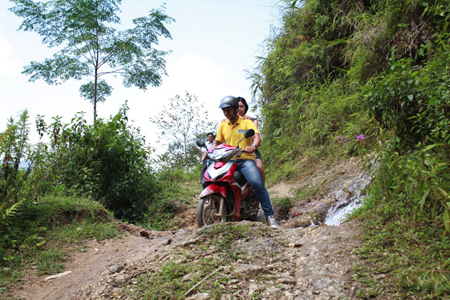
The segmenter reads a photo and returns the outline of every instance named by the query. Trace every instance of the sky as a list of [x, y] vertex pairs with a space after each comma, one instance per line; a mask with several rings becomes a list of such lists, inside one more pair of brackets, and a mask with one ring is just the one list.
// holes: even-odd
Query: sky
[[[159, 45], [154, 46], [160, 50], [172, 50], [172, 53], [165, 57], [168, 76], [164, 76], [160, 87], [149, 87], [145, 92], [134, 87], [128, 88], [122, 87], [121, 78], [103, 77], [114, 89], [105, 102], [97, 105], [98, 118], [106, 118], [117, 113], [126, 100], [130, 109], [128, 115], [134, 126], [141, 128], [141, 133], [152, 147], [160, 137], [158, 130], [148, 119], [159, 114], [171, 98], [188, 92], [195, 95], [208, 111], [212, 121], [218, 121], [224, 118], [218, 106], [221, 99], [226, 95], [241, 96], [251, 101], [250, 81], [246, 79], [246, 70], [252, 70], [256, 63], [256, 56], [264, 56], [266, 50], [264, 46], [267, 39], [278, 25], [280, 11], [279, 0], [167, 0], [163, 1], [143, 0], [123, 0], [121, 7], [121, 30], [133, 27], [132, 19], [144, 16], [153, 8], [158, 8], [165, 3], [167, 15], [173, 18], [177, 21], [166, 26], [172, 35], [173, 40], [161, 38]], [[41, 43], [43, 38], [34, 32], [17, 31], [23, 20], [7, 9], [13, 5], [9, 1], [1, 0], [0, 8], [0, 132], [6, 128], [6, 122], [11, 116], [15, 118], [26, 108], [29, 112], [32, 133], [29, 140], [33, 143], [39, 139], [35, 130], [34, 121], [37, 115], [44, 115], [47, 123], [52, 123], [51, 117], [60, 116], [65, 124], [78, 112], [83, 111], [89, 125], [93, 120], [93, 108], [91, 103], [79, 96], [79, 88], [87, 79], [79, 81], [70, 80], [60, 85], [47, 85], [42, 79], [31, 83], [28, 76], [21, 74], [24, 67], [32, 61], [40, 62], [47, 58], [51, 58], [56, 50]]]

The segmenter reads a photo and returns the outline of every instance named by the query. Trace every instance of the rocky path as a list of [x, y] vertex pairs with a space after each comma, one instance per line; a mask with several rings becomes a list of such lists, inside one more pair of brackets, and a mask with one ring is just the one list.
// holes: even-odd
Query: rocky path
[[[315, 188], [317, 197], [299, 202], [287, 215], [291, 217], [278, 229], [270, 231], [270, 236], [264, 235], [235, 241], [237, 247], [251, 259], [234, 261], [220, 270], [222, 276], [229, 276], [229, 281], [221, 286], [224, 291], [231, 291], [222, 295], [223, 299], [353, 299], [359, 289], [352, 279], [352, 270], [359, 262], [354, 252], [360, 244], [361, 225], [357, 223], [345, 223], [338, 226], [310, 226], [312, 219], [317, 222], [334, 202], [332, 192], [338, 189], [345, 189], [345, 185], [359, 172], [355, 162], [346, 162], [321, 172], [312, 174], [294, 183], [276, 185], [269, 190], [272, 195], [279, 197], [288, 196], [300, 188]], [[198, 244], [202, 242], [200, 229], [195, 227], [195, 208], [183, 212], [185, 223], [190, 225], [176, 232], [159, 232], [146, 230], [132, 225], [122, 225], [125, 232], [122, 238], [103, 241], [92, 241], [87, 244], [84, 252], [75, 253], [65, 267], [66, 275], [52, 279], [30, 275], [25, 278], [26, 284], [12, 295], [14, 299], [51, 299], [133, 299], [131, 295], [139, 275], [154, 272], [170, 259], [176, 262], [194, 261], [200, 257], [214, 259], [217, 254], [214, 249], [204, 252]], [[211, 295], [192, 292], [187, 295], [188, 299], [211, 299]], [[257, 232], [259, 227], [267, 229], [266, 225], [259, 223], [249, 223]]]
[[[353, 252], [360, 244], [358, 237], [359, 225], [352, 223], [346, 223], [339, 226], [319, 226], [303, 228], [290, 228], [282, 227], [277, 230], [272, 230], [270, 236], [238, 241], [238, 249], [252, 257], [251, 261], [238, 261], [227, 267], [226, 273], [232, 278], [234, 272], [250, 274], [250, 277], [237, 281], [233, 279], [229, 281], [232, 286], [224, 286], [224, 290], [231, 289], [240, 291], [240, 293], [227, 295], [222, 299], [250, 299], [250, 295], [257, 293], [261, 299], [352, 299], [358, 288], [352, 280], [352, 268], [356, 266], [357, 259]], [[14, 295], [19, 299], [131, 299], [121, 287], [127, 284], [133, 290], [133, 281], [138, 275], [153, 272], [170, 259], [181, 259], [172, 253], [185, 253], [192, 261], [198, 256], [205, 258], [205, 253], [195, 253], [198, 237], [197, 230], [191, 231], [182, 230], [174, 234], [170, 232], [148, 232], [149, 236], [142, 236], [133, 232], [126, 233], [122, 238], [100, 242], [92, 241], [87, 246], [87, 252], [75, 253], [65, 269], [72, 272], [65, 276], [46, 281], [45, 277], [29, 278], [31, 282]], [[193, 294], [189, 299], [211, 299], [206, 294]], [[253, 226], [266, 226], [254, 222]], [[213, 259], [214, 250], [210, 255]]]

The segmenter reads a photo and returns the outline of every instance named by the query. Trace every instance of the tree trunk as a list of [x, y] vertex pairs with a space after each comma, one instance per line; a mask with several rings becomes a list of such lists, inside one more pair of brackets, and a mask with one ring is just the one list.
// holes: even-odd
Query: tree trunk
[[93, 120], [94, 125], [96, 123], [96, 119], [97, 113], [96, 114], [97, 94], [97, 87], [98, 83], [97, 72], [98, 72], [96, 67], [95, 71], [94, 86], [94, 99], [93, 107], [94, 113], [93, 117], [94, 122]]
[[[95, 125], [96, 122], [97, 112], [96, 106], [97, 104], [98, 76], [99, 62], [99, 42], [98, 38], [99, 34], [98, 29], [98, 25], [95, 30], [96, 30], [96, 47], [95, 52], [96, 50], [95, 60], [94, 81], [94, 90], [93, 109], [94, 109], [93, 124]], [[96, 1], [96, 8], [97, 14], [96, 14], [98, 17], [98, 4]], [[98, 18], [97, 21], [98, 23]]]
[[184, 156], [185, 168], [187, 168], [188, 164], [187, 149], [187, 137], [185, 134], [184, 139], [184, 150], [183, 148], [184, 152]]

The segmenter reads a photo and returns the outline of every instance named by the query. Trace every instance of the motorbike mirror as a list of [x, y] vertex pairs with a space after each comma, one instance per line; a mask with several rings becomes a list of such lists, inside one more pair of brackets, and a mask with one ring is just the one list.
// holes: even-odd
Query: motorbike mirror
[[237, 143], [237, 147], [239, 147], [239, 143], [243, 140], [247, 138], [252, 137], [255, 133], [256, 132], [252, 129], [250, 129], [244, 132], [244, 138], [243, 138]]
[[244, 138], [248, 138], [254, 136], [255, 132], [253, 129], [248, 129], [250, 130], [245, 131], [244, 136]]
[[206, 145], [204, 141], [205, 140], [199, 139], [198, 139], [196, 143], [198, 147], [206, 147]]

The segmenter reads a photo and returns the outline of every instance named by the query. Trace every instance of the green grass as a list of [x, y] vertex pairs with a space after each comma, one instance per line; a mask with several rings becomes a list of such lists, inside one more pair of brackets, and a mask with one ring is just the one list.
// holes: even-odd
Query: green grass
[[[140, 276], [138, 279], [138, 284], [133, 296], [137, 299], [152, 299], [156, 300], [163, 299], [185, 299], [184, 294], [194, 286], [198, 282], [213, 272], [219, 267], [227, 263], [216, 260], [206, 259], [202, 259], [195, 263], [191, 262], [185, 263], [175, 263], [171, 261], [164, 263], [160, 270], [153, 274]], [[201, 291], [208, 290], [211, 294], [220, 296], [223, 292], [222, 289], [214, 284], [216, 280], [220, 281], [224, 274], [218, 272], [217, 276], [205, 281], [196, 288], [196, 291]], [[181, 280], [185, 275], [190, 273], [194, 274], [191, 280]]]
[[288, 197], [284, 197], [276, 198], [278, 197], [273, 197], [272, 200], [274, 206], [277, 206], [281, 208], [289, 210], [289, 209], [293, 207], [293, 204], [296, 200], [296, 198]]
[[113, 221], [112, 214], [105, 210], [101, 204], [86, 198], [74, 197], [46, 197], [27, 205], [23, 205], [18, 213], [2, 231], [0, 239], [0, 252], [2, 259], [0, 263], [0, 291], [4, 292], [22, 282], [23, 273], [25, 269], [31, 268], [35, 269], [37, 275], [60, 273], [71, 251], [82, 249], [82, 245], [86, 240], [94, 238], [100, 240], [119, 236], [121, 232]]
[[198, 182], [199, 172], [187, 173], [189, 174], [180, 173], [174, 178], [171, 180], [176, 180], [177, 185], [172, 188], [166, 188], [164, 192], [158, 200], [153, 202], [150, 207], [143, 220], [137, 224], [143, 227], [161, 231], [175, 230], [179, 229], [178, 224], [180, 220], [176, 215], [187, 207], [196, 207], [198, 199], [198, 195], [202, 192], [202, 186]]
[[361, 265], [355, 269], [354, 279], [360, 282], [364, 286], [357, 294], [362, 299], [372, 298], [381, 299], [410, 299], [414, 297], [418, 299], [448, 299], [450, 292], [450, 236], [445, 233], [442, 221], [431, 219], [427, 213], [411, 203], [409, 198], [396, 194], [389, 201], [373, 195], [367, 199], [364, 206], [352, 215], [364, 221], [365, 232], [363, 237], [364, 241], [357, 253], [362, 261]]

